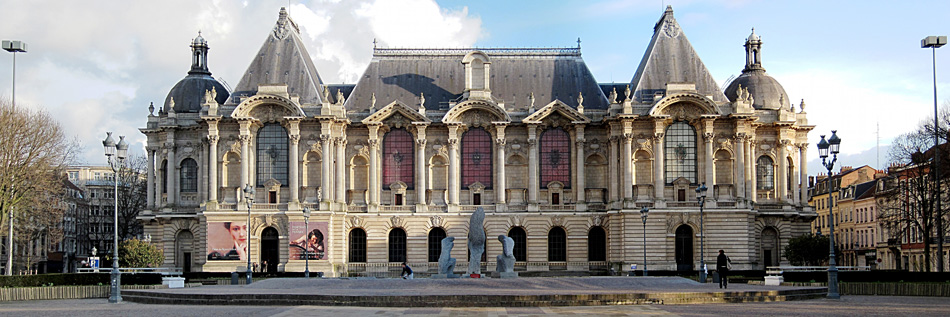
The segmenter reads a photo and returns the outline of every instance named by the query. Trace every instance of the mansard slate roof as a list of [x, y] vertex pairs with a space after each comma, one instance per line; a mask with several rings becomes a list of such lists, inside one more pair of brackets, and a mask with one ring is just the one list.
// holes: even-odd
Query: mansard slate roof
[[631, 83], [634, 95], [637, 101], [646, 102], [652, 102], [652, 96], [659, 91], [665, 91], [667, 83], [680, 83], [684, 82], [695, 83], [695, 87], [698, 93], [709, 96], [716, 102], [728, 102], [726, 98], [690, 43], [674, 18], [671, 6], [667, 6], [666, 10], [654, 27], [654, 33], [650, 43], [640, 63], [637, 71]]
[[300, 104], [320, 104], [322, 100], [323, 83], [314, 65], [310, 56], [300, 38], [299, 29], [295, 22], [289, 18], [286, 10], [282, 8], [276, 25], [270, 33], [232, 93], [228, 104], [240, 104], [240, 98], [255, 95], [260, 84], [286, 84], [288, 93], [299, 96]]
[[607, 109], [609, 105], [604, 94], [581, 57], [579, 48], [473, 49], [374, 49], [374, 57], [344, 104], [348, 112], [362, 112], [369, 109], [374, 92], [376, 100], [376, 110], [398, 99], [409, 106], [418, 107], [420, 94], [425, 94], [425, 109], [449, 109], [449, 102], [460, 98], [465, 88], [465, 72], [462, 60], [465, 55], [474, 51], [484, 52], [490, 58], [490, 88], [493, 99], [497, 102], [504, 102], [508, 111], [525, 111], [529, 106], [529, 95], [533, 93], [535, 98], [534, 108], [540, 108], [554, 100], [559, 100], [573, 108], [577, 107], [578, 92], [583, 94], [584, 109]]

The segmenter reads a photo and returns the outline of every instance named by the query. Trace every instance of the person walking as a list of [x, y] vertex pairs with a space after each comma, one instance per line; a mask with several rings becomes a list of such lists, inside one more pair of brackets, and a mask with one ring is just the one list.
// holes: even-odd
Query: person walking
[[401, 275], [403, 279], [413, 279], [414, 275], [412, 269], [408, 266], [407, 262], [403, 262], [403, 267]]
[[727, 277], [732, 265], [731, 264], [731, 259], [724, 254], [724, 250], [719, 250], [719, 254], [717, 258], [716, 265], [717, 272], [719, 273], [720, 282], [719, 287], [722, 288], [728, 288], [728, 281]]

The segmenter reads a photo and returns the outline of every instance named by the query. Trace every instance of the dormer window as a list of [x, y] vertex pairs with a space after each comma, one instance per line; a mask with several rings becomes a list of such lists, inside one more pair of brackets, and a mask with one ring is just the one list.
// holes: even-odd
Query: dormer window
[[465, 68], [465, 90], [463, 96], [469, 99], [491, 99], [490, 80], [490, 68], [491, 62], [485, 53], [478, 51], [469, 52], [461, 61]]

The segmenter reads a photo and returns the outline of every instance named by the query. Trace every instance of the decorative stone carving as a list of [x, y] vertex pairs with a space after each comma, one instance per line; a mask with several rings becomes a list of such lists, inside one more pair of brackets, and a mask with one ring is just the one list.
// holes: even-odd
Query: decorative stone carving
[[455, 237], [451, 237], [442, 238], [441, 245], [441, 252], [438, 263], [439, 267], [439, 274], [444, 275], [447, 277], [451, 277], [455, 274], [453, 274], [457, 260], [451, 257], [451, 251], [454, 247], [454, 243]]
[[356, 228], [360, 228], [364, 227], [365, 223], [365, 221], [362, 217], [358, 216], [352, 216], [347, 219], [349, 220], [345, 222], [347, 229]]
[[405, 220], [398, 216], [393, 215], [390, 219], [389, 224], [389, 229], [396, 228], [401, 228], [405, 229], [404, 224], [405, 226]]
[[[502, 253], [496, 257], [496, 271], [502, 273], [507, 273], [514, 272], [514, 265], [516, 260], [513, 254], [514, 243], [513, 239], [507, 236], [503, 235], [499, 235], [498, 238], [502, 245]], [[443, 247], [444, 249], [444, 242]]]
[[293, 116], [294, 114], [287, 109], [283, 107], [273, 106], [265, 106], [261, 105], [254, 108], [250, 111], [249, 116], [256, 118], [264, 122], [278, 122], [286, 116]]
[[483, 253], [486, 240], [486, 235], [484, 229], [484, 218], [485, 216], [483, 208], [479, 207], [472, 213], [470, 218], [468, 238], [468, 245], [470, 253], [467, 274], [481, 274], [481, 270], [480, 261]]

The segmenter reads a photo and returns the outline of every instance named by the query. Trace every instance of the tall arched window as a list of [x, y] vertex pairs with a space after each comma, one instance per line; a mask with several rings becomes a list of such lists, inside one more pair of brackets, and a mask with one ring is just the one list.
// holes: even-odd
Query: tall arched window
[[160, 172], [162, 177], [162, 193], [165, 194], [168, 192], [169, 183], [168, 170], [167, 168], [168, 164], [167, 160], [163, 160], [162, 163]]
[[400, 181], [406, 184], [409, 189], [413, 188], [413, 168], [414, 164], [413, 145], [414, 143], [412, 135], [404, 129], [394, 129], [385, 134], [383, 145], [383, 185], [385, 189], [389, 189], [390, 184]]
[[541, 136], [540, 141], [540, 180], [542, 188], [547, 188], [547, 184], [554, 181], [563, 183], [565, 188], [570, 188], [570, 175], [571, 167], [570, 142], [568, 133], [561, 128], [556, 128], [545, 131]]
[[508, 233], [508, 236], [514, 241], [513, 254], [517, 262], [518, 261], [526, 261], [526, 233], [523, 228], [519, 227], [512, 227]]
[[474, 183], [479, 182], [487, 188], [491, 188], [492, 174], [492, 142], [490, 134], [486, 130], [479, 128], [468, 130], [461, 138], [462, 166], [462, 187], [466, 188]]
[[756, 179], [757, 177], [756, 185], [758, 190], [770, 190], [774, 188], [774, 166], [773, 161], [770, 157], [766, 156], [762, 156], [757, 159], [756, 164]]
[[607, 244], [605, 231], [602, 226], [595, 226], [590, 229], [588, 236], [588, 261], [606, 261], [606, 248]]
[[198, 166], [195, 160], [190, 158], [187, 158], [181, 162], [180, 177], [181, 187], [180, 192], [198, 192]]
[[406, 234], [404, 230], [400, 228], [393, 228], [389, 234], [389, 262], [405, 262], [407, 253], [406, 242]]
[[366, 246], [367, 240], [366, 234], [364, 230], [360, 228], [355, 228], [350, 231], [349, 237], [349, 256], [348, 258], [349, 262], [366, 262], [367, 255]]
[[566, 234], [563, 228], [559, 227], [554, 227], [549, 231], [548, 240], [548, 260], [551, 261], [561, 262], [566, 261]]
[[697, 158], [696, 145], [696, 135], [692, 126], [685, 122], [681, 121], [676, 121], [666, 129], [665, 144], [665, 182], [668, 184], [681, 177], [685, 178], [691, 183], [696, 183]]
[[436, 227], [430, 230], [428, 238], [428, 262], [438, 262], [442, 251], [442, 241], [446, 236], [446, 232], [442, 228]]
[[278, 124], [274, 123], [267, 123], [258, 131], [257, 140], [257, 184], [262, 184], [272, 178], [280, 182], [282, 186], [288, 186], [288, 159], [289, 139], [286, 130]]

